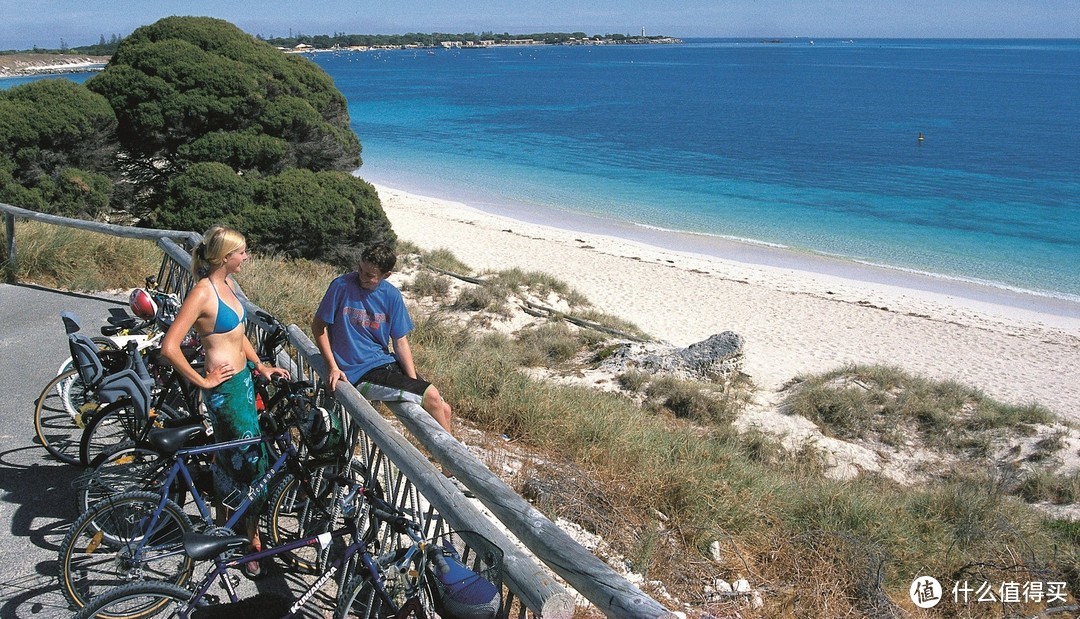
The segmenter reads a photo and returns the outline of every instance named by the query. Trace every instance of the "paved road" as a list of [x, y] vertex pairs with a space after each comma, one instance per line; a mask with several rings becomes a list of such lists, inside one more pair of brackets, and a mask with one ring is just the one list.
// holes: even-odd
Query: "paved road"
[[[65, 310], [73, 311], [80, 318], [83, 332], [98, 336], [100, 326], [106, 324], [110, 308], [126, 308], [126, 300], [64, 293], [32, 286], [0, 284], [0, 618], [69, 618], [72, 612], [59, 590], [56, 559], [59, 547], [70, 523], [78, 517], [72, 482], [81, 471], [75, 467], [57, 462], [36, 442], [32, 421], [34, 404], [41, 390], [68, 356], [67, 343], [59, 313]], [[282, 586], [298, 588], [297, 579], [274, 569], [269, 579], [259, 581], [259, 588], [278, 590]], [[241, 596], [254, 595], [254, 585], [245, 584]]]
[[56, 556], [67, 527], [78, 515], [71, 483], [79, 471], [74, 467], [55, 461], [36, 443], [32, 421], [34, 404], [41, 390], [67, 356], [67, 343], [59, 313], [65, 310], [73, 311], [81, 320], [84, 332], [95, 336], [108, 317], [110, 308], [124, 307], [124, 302], [105, 298], [61, 293], [41, 288], [0, 284], [0, 469], [0, 583], [0, 617], [70, 617], [70, 611], [58, 588]]

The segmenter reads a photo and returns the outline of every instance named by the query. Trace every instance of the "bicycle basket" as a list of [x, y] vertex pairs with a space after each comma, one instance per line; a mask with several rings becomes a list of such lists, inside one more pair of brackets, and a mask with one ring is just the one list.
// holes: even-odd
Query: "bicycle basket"
[[307, 440], [310, 452], [313, 456], [326, 457], [336, 457], [344, 455], [347, 446], [344, 425], [340, 415], [323, 407], [316, 406], [311, 408], [307, 417], [301, 424], [301, 430], [303, 435]]
[[[446, 534], [440, 544], [446, 569], [431, 564], [435, 608], [443, 619], [493, 619], [498, 616], [502, 602], [501, 591], [502, 551], [483, 536], [473, 532]], [[457, 546], [463, 546], [460, 538], [455, 545], [454, 537], [468, 537], [468, 547], [459, 552]]]

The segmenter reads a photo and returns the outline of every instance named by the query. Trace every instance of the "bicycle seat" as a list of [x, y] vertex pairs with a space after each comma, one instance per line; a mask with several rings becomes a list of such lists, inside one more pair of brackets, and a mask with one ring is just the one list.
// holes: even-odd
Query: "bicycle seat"
[[205, 431], [202, 425], [197, 424], [178, 427], [164, 428], [151, 430], [148, 436], [148, 441], [153, 449], [163, 455], [171, 455], [188, 444], [192, 439]]
[[219, 536], [190, 532], [186, 532], [183, 536], [183, 543], [185, 554], [196, 560], [206, 560], [221, 554], [225, 551], [249, 547], [251, 543], [246, 537], [237, 535], [229, 536]]

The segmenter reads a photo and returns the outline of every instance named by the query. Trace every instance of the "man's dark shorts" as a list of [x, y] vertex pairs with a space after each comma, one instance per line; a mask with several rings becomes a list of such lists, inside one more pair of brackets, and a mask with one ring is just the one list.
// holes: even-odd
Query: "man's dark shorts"
[[407, 401], [422, 405], [424, 394], [431, 384], [421, 378], [414, 379], [405, 375], [397, 363], [391, 363], [371, 370], [364, 374], [356, 384], [357, 388], [364, 397], [370, 401]]

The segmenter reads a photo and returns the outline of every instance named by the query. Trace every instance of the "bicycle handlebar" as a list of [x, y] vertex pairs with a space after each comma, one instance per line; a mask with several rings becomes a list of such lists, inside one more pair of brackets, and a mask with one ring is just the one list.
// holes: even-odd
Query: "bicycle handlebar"
[[426, 552], [429, 560], [434, 563], [440, 574], [445, 575], [449, 573], [451, 569], [445, 559], [442, 548], [436, 545], [432, 545], [427, 548]]

